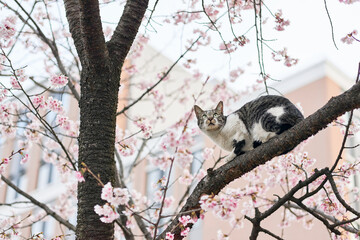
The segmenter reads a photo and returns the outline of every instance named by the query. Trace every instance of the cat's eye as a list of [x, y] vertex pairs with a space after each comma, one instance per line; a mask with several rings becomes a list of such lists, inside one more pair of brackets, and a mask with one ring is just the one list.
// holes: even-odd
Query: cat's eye
[[205, 118], [208, 116], [205, 114], [203, 114], [202, 117]]
[[220, 115], [218, 113], [213, 113], [215, 114], [212, 116], [217, 117]]

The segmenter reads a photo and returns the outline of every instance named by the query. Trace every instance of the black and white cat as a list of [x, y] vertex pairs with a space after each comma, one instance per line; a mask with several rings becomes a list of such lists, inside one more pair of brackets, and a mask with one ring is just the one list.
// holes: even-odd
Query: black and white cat
[[272, 95], [266, 95], [258, 98], [247, 103], [236, 111], [226, 116], [223, 115], [223, 103], [221, 100], [215, 109], [203, 111], [199, 106], [195, 105], [194, 110], [198, 121], [198, 125], [201, 131], [211, 138], [214, 142], [226, 151], [231, 151], [231, 154], [226, 158], [227, 162], [231, 160], [236, 156], [244, 153], [255, 148], [261, 144], [267, 141], [271, 138], [287, 130], [305, 118], [294, 104], [284, 97]]

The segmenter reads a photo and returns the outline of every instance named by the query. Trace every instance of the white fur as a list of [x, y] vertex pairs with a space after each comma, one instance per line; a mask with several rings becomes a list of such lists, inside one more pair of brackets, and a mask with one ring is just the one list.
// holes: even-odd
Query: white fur
[[271, 114], [276, 117], [276, 121], [279, 122], [280, 122], [279, 119], [285, 112], [284, 108], [281, 106], [277, 107], [274, 107], [267, 110], [267, 112]]
[[217, 144], [222, 148], [227, 151], [233, 151], [233, 140], [240, 141], [245, 140], [246, 145], [243, 147], [244, 151], [247, 151], [252, 149], [252, 142], [250, 141], [250, 137], [248, 132], [243, 121], [239, 119], [239, 117], [235, 114], [230, 114], [227, 118], [225, 125], [221, 129], [214, 131], [202, 131], [207, 135]]
[[257, 141], [264, 142], [268, 141], [270, 138], [276, 135], [276, 133], [272, 132], [268, 132], [264, 130], [260, 122], [254, 124], [251, 132], [252, 138], [253, 141]]

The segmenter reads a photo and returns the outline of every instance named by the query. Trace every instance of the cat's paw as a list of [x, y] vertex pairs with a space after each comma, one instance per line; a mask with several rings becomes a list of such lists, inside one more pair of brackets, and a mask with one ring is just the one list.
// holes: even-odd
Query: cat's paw
[[233, 152], [232, 152], [227, 156], [225, 158], [225, 162], [229, 162], [233, 160], [237, 155]]
[[258, 141], [254, 141], [253, 144], [253, 148], [255, 148], [261, 145], [262, 143], [263, 142], [256, 140]]

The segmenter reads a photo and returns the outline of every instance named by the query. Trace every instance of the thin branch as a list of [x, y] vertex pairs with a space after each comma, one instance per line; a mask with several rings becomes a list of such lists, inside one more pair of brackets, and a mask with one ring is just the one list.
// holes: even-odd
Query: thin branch
[[338, 50], [338, 48], [336, 44], [334, 34], [334, 30], [332, 20], [330, 16], [329, 10], [328, 9], [326, 0], [324, 0], [324, 4], [327, 15], [329, 19], [330, 27], [331, 25], [332, 40], [336, 49]]
[[69, 229], [75, 232], [76, 227], [52, 210], [45, 204], [40, 202], [31, 196], [27, 193], [23, 191], [14, 184], [8, 179], [1, 175], [1, 180], [3, 181], [10, 187], [18, 193], [23, 196], [29, 200], [35, 205], [43, 209], [47, 214], [51, 216], [60, 223], [65, 226]]
[[189, 46], [191, 47], [187, 48], [185, 52], [180, 55], [180, 56], [169, 68], [157, 82], [149, 88], [138, 98], [130, 104], [127, 106], [126, 106], [120, 111], [116, 114], [117, 116], [122, 114], [130, 108], [137, 103], [146, 95], [151, 91], [167, 77], [172, 70], [177, 64], [186, 54], [186, 53], [190, 51], [193, 46], [200, 40], [202, 36], [200, 36]]

